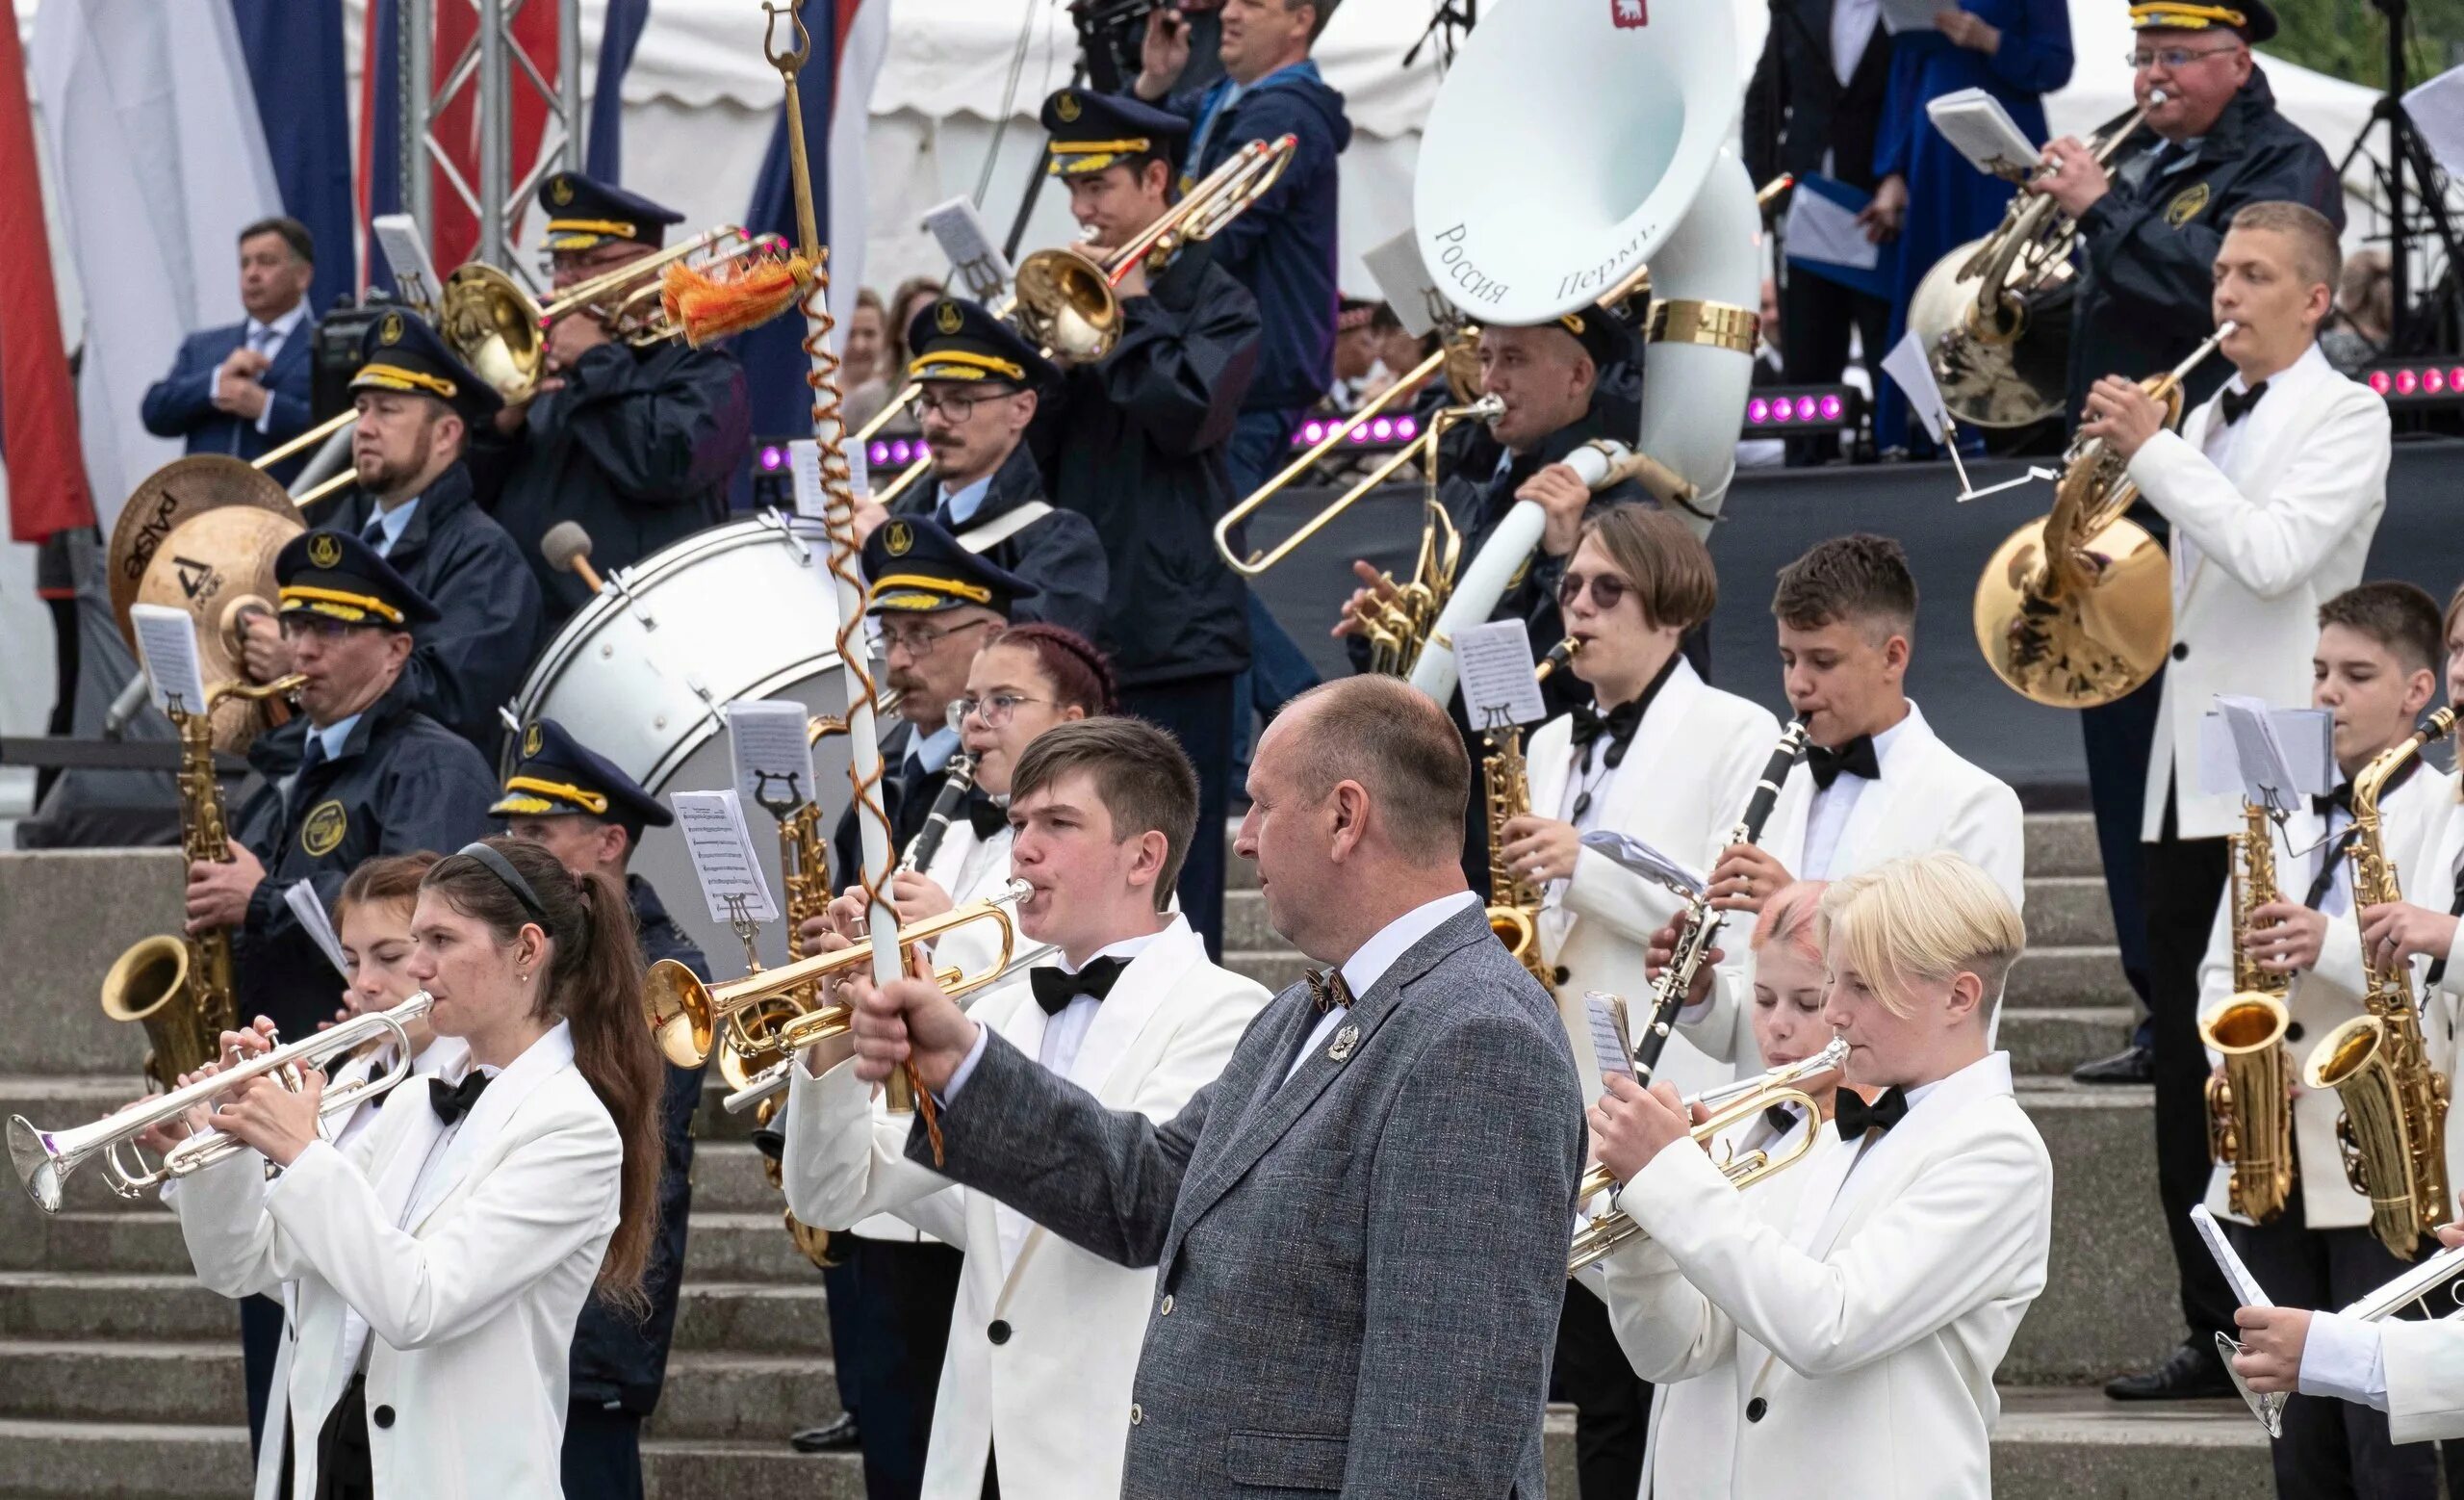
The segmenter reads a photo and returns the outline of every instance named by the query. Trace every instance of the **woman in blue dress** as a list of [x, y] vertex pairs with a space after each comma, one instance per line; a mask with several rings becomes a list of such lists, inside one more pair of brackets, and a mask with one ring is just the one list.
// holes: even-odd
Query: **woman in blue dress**
[[[1928, 101], [1964, 88], [1980, 88], [1998, 98], [2031, 142], [2042, 144], [2048, 132], [2040, 95], [2064, 88], [2072, 73], [2073, 52], [2066, 0], [1964, 0], [1959, 9], [1937, 12], [1935, 32], [1901, 32], [1894, 39], [1892, 67], [1876, 145], [1877, 191], [1862, 217], [1870, 238], [1896, 242], [1889, 347], [1901, 340], [1914, 289], [1934, 264], [1955, 247], [1989, 232], [1998, 223], [2015, 191], [2011, 183], [1979, 171], [1937, 132], [1925, 112]], [[1894, 382], [1880, 379], [1876, 414], [1876, 445], [1885, 451], [1910, 443], [1907, 403]], [[1876, 367], [1887, 348], [1865, 354]]]

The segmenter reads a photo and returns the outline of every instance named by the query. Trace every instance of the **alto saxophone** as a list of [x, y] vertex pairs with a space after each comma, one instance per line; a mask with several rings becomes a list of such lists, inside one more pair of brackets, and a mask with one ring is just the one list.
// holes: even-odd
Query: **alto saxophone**
[[[1514, 872], [1503, 856], [1506, 823], [1530, 812], [1530, 792], [1520, 727], [1508, 726], [1483, 737], [1490, 752], [1481, 760], [1486, 804], [1491, 894], [1487, 915], [1494, 934], [1545, 990], [1555, 993], [1554, 971], [1540, 949], [1537, 919], [1545, 896], [1538, 884]], [[1571, 636], [1553, 647], [1536, 668], [1536, 679], [1543, 682], [1579, 650], [1579, 642]]]
[[[795, 772], [787, 775], [787, 799], [775, 802], [764, 796], [771, 775], [757, 770], [757, 801], [778, 820], [788, 962], [805, 958], [804, 922], [826, 915], [832, 895], [829, 848], [819, 830], [820, 805], [800, 795]], [[713, 1049], [721, 1077], [731, 1092], [743, 1090], [756, 1076], [786, 1060], [783, 1047], [765, 1044], [780, 1036], [787, 1023], [821, 1002], [818, 980], [755, 1002], [733, 1024], [719, 1027]], [[828, 1231], [801, 1224], [791, 1209], [783, 1209], [783, 1225], [801, 1253], [819, 1270], [832, 1267]], [[783, 1092], [765, 1100], [757, 1116], [757, 1127], [768, 1126], [786, 1098]], [[763, 1172], [773, 1189], [784, 1187], [781, 1163], [764, 1153]]]
[[2223, 1057], [2223, 1076], [2209, 1080], [2206, 1095], [2213, 1159], [2229, 1167], [2229, 1203], [2234, 1211], [2255, 1223], [2270, 1223], [2282, 1213], [2294, 1179], [2289, 1055], [2283, 1044], [2289, 1024], [2290, 976], [2269, 972], [2250, 957], [2246, 940], [2255, 909], [2279, 899], [2269, 817], [2263, 805], [2246, 802], [2246, 830], [2229, 837], [2230, 894], [2235, 994], [2200, 1023], [2204, 1045]]
[[[2428, 1065], [2406, 960], [2381, 967], [2365, 951], [2365, 1014], [2344, 1022], [2317, 1045], [2306, 1062], [2302, 1077], [2306, 1088], [2335, 1088], [2345, 1104], [2338, 1131], [2349, 1181], [2370, 1200], [2372, 1232], [2399, 1259], [2414, 1259], [2426, 1232], [2454, 1216], [2444, 1158], [2444, 1124], [2449, 1105], [2449, 1079]], [[2401, 900], [2398, 869], [2384, 852], [2378, 799], [2389, 782], [2428, 739], [2448, 734], [2457, 719], [2455, 709], [2440, 709], [2407, 741], [2377, 756], [2352, 780], [2352, 911]]]
[[[167, 1092], [181, 1075], [218, 1058], [220, 1033], [239, 1026], [230, 934], [218, 927], [194, 934], [161, 934], [142, 939], [123, 951], [109, 969], [101, 984], [101, 1007], [110, 1020], [141, 1023], [150, 1042], [143, 1072]], [[177, 777], [185, 863], [230, 863], [225, 807], [214, 763], [213, 707], [229, 698], [260, 702], [295, 690], [306, 679], [295, 674], [262, 685], [231, 681], [212, 687], [203, 712], [168, 711], [181, 741], [182, 764]]]

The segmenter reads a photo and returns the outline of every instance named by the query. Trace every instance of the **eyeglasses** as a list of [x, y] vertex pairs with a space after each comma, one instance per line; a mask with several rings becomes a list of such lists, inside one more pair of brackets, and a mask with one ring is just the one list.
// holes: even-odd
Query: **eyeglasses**
[[965, 696], [957, 700], [954, 707], [959, 718], [979, 717], [988, 728], [1000, 728], [1009, 723], [1019, 706], [1050, 702], [1005, 692], [983, 697]]
[[1569, 572], [1561, 576], [1555, 595], [1560, 610], [1571, 608], [1576, 601], [1583, 596], [1587, 584], [1593, 608], [1604, 613], [1614, 610], [1630, 591], [1630, 585], [1623, 579], [1607, 574], [1588, 577], [1578, 573]]
[[939, 415], [954, 423], [965, 423], [980, 403], [1016, 393], [1003, 390], [978, 393], [924, 393], [918, 396], [914, 403], [919, 415]]
[[353, 631], [377, 628], [372, 624], [348, 622], [311, 613], [294, 613], [281, 616], [279, 622], [281, 637], [288, 641], [295, 641], [305, 636], [313, 636], [329, 645], [346, 637]]
[[2180, 71], [2204, 57], [2222, 55], [2240, 49], [2235, 45], [2196, 49], [2174, 47], [2152, 50], [2134, 50], [2126, 55], [2126, 60], [2135, 71], [2145, 71], [2160, 64], [2168, 71]]
[[976, 620], [960, 625], [942, 628], [925, 626], [906, 627], [886, 627], [881, 634], [885, 653], [903, 652], [912, 659], [928, 655], [945, 639], [964, 632], [981, 629], [994, 622], [987, 620]]

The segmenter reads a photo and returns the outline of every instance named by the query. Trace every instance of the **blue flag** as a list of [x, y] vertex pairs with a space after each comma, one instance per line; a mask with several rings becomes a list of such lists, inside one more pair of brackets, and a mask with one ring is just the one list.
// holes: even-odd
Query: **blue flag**
[[586, 173], [596, 181], [622, 184], [622, 84], [648, 19], [650, 0], [608, 0], [603, 28], [600, 56], [586, 141]]
[[352, 167], [345, 63], [343, 0], [230, 0], [285, 213], [308, 225], [317, 254], [309, 306], [320, 317], [356, 285]]

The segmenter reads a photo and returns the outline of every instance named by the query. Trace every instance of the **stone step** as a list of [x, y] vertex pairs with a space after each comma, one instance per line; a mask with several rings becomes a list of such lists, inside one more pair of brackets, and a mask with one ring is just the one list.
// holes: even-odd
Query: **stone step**
[[2003, 1409], [1992, 1441], [1992, 1487], [1999, 1500], [2241, 1500], [2273, 1493], [2268, 1438], [2240, 1400], [2127, 1406], [2105, 1401], [2099, 1393], [2073, 1389], [2014, 1388], [2003, 1391]]
[[2013, 1008], [2004, 1013], [1997, 1044], [2011, 1053], [2015, 1074], [2062, 1076], [2083, 1060], [2109, 1055], [2125, 1046], [2136, 1023], [2137, 1013], [2126, 1006]]
[[796, 1246], [783, 1226], [783, 1199], [774, 1194], [777, 1205], [767, 1211], [706, 1212], [697, 1204], [689, 1221], [685, 1263], [686, 1280], [727, 1282], [788, 1282], [819, 1286], [819, 1272]]
[[2156, 1194], [2152, 1140], [2152, 1091], [2143, 1088], [2084, 1087], [2057, 1077], [2020, 1078], [2019, 1100], [2044, 1139], [2053, 1166], [2054, 1215], [2046, 1288], [2027, 1313], [1998, 1375], [2014, 1384], [2061, 1385], [2100, 1381], [2118, 1372], [2155, 1364], [2182, 1338], [2176, 1277]]
[[651, 1436], [682, 1439], [731, 1439], [777, 1442], [783, 1450], [785, 1436], [798, 1430], [834, 1421], [843, 1412], [830, 1360], [800, 1355], [768, 1355], [712, 1351], [680, 1351], [671, 1355], [659, 1403], [647, 1431]]
[[2006, 1006], [2012, 1010], [2048, 1008], [2059, 1009], [2108, 1006], [2128, 1006], [2136, 1002], [2121, 970], [2118, 950], [2111, 946], [2039, 946], [2033, 943], [2012, 971], [2006, 993]]
[[824, 1287], [818, 1273], [808, 1273], [801, 1282], [701, 1281], [688, 1276], [680, 1289], [679, 1313], [673, 1343], [674, 1349], [826, 1357], [832, 1352]]

